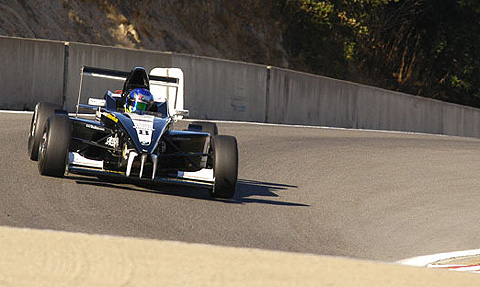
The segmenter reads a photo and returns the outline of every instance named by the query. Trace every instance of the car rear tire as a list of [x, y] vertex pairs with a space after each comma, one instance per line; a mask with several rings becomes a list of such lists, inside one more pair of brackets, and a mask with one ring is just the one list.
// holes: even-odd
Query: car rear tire
[[62, 109], [61, 105], [44, 102], [36, 104], [30, 127], [30, 132], [28, 140], [28, 153], [31, 160], [37, 161], [38, 159], [39, 144], [41, 140], [45, 125], [49, 117], [55, 114], [55, 110]]
[[236, 138], [232, 136], [221, 135], [213, 137], [212, 141], [214, 180], [214, 186], [210, 193], [211, 196], [217, 198], [231, 198], [234, 196], [236, 188], [238, 172], [238, 150]]
[[218, 135], [218, 128], [216, 124], [216, 123], [211, 122], [195, 121], [190, 124], [188, 130], [193, 130], [205, 132], [209, 132], [212, 137]]
[[48, 119], [39, 144], [39, 160], [38, 165], [39, 171], [42, 175], [58, 177], [62, 177], [65, 173], [72, 130], [72, 126], [68, 117], [63, 115], [53, 115]]

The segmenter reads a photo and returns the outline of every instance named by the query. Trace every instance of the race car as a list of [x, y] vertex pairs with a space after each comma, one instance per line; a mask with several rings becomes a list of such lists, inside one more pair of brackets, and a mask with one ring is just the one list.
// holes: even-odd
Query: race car
[[[76, 113], [71, 115], [59, 105], [40, 101], [36, 106], [32, 117], [28, 142], [28, 151], [30, 159], [38, 162], [39, 173], [47, 176], [62, 177], [68, 173], [86, 174], [113, 180], [117, 177], [135, 180], [179, 184], [207, 188], [212, 197], [223, 198], [233, 198], [236, 189], [238, 169], [238, 150], [236, 138], [228, 135], [218, 135], [218, 128], [214, 122], [192, 121], [186, 130], [174, 130], [174, 123], [188, 115], [188, 111], [183, 109], [183, 72], [178, 68], [155, 68], [149, 74], [143, 67], [137, 67], [128, 72], [84, 66], [81, 71], [79, 92]], [[88, 98], [88, 104], [81, 104], [82, 85], [84, 76], [111, 79], [124, 81], [122, 91], [107, 91], [102, 98]], [[81, 109], [86, 113], [80, 114]]]

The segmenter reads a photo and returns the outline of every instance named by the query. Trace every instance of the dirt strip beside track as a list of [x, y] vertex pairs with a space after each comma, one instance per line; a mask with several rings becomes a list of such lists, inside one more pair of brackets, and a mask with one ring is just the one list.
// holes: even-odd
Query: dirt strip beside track
[[198, 244], [104, 236], [62, 232], [12, 228], [0, 228], [0, 286], [173, 286], [358, 286], [479, 286], [480, 276], [468, 273], [412, 267], [331, 257], [240, 248], [220, 247]]

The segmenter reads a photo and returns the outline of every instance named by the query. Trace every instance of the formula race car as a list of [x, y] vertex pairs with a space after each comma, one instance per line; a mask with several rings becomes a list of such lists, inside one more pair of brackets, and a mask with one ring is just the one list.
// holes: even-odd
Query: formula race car
[[[39, 172], [43, 175], [61, 177], [68, 173], [77, 173], [112, 179], [119, 177], [154, 182], [180, 184], [207, 188], [212, 197], [229, 198], [234, 196], [237, 181], [238, 165], [237, 141], [234, 136], [218, 135], [218, 129], [215, 123], [198, 121], [191, 122], [186, 130], [173, 130], [174, 123], [188, 114], [183, 108], [183, 72], [177, 68], [155, 68], [149, 74], [144, 68], [136, 67], [131, 72], [127, 72], [83, 66], [81, 73], [76, 115], [70, 115], [59, 105], [43, 102], [37, 104], [32, 118], [28, 143], [28, 152], [31, 160], [38, 161]], [[84, 76], [90, 76], [124, 81], [122, 90], [114, 92], [108, 90], [102, 98], [89, 98], [88, 104], [81, 104], [82, 85]], [[79, 110], [84, 110], [83, 116], [79, 117]]]

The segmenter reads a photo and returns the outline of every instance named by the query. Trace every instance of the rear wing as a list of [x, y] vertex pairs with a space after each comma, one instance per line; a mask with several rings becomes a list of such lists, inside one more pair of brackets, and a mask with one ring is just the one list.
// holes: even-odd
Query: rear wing
[[[82, 74], [91, 76], [96, 77], [100, 77], [121, 80], [125, 80], [131, 72], [127, 72], [116, 70], [107, 69], [94, 67], [82, 66]], [[162, 82], [170, 84], [178, 84], [180, 79], [173, 77], [163, 76], [159, 76], [150, 74], [149, 77], [150, 81], [155, 81]]]
[[[168, 101], [169, 114], [179, 119], [183, 118], [183, 116], [189, 113], [183, 109], [184, 100], [183, 71], [179, 68], [153, 68], [149, 75], [150, 91], [154, 97], [154, 100], [158, 102], [164, 101]], [[83, 75], [100, 78], [104, 78], [122, 81], [126, 80], [130, 73], [130, 72], [86, 66], [83, 66], [81, 72], [80, 85], [77, 104], [77, 116], [80, 104], [81, 92], [82, 91]]]

